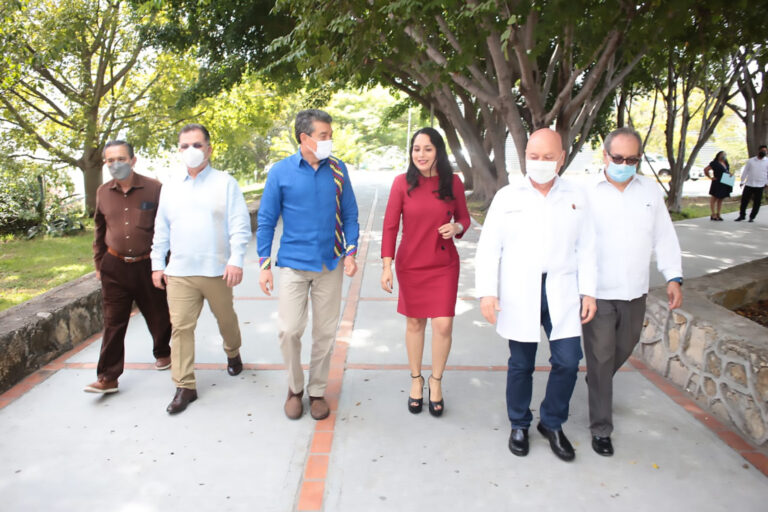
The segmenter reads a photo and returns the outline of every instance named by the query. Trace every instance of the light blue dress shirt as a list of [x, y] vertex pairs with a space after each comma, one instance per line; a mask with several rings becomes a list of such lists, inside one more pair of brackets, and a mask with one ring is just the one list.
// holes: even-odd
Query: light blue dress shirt
[[[251, 239], [250, 218], [244, 198], [235, 179], [226, 173], [214, 169], [209, 165], [194, 178], [187, 174], [181, 180], [169, 182], [162, 187], [155, 222], [151, 259], [153, 271], [162, 270], [169, 276], [202, 276], [213, 277], [223, 275], [226, 265], [232, 265], [242, 268], [248, 243]], [[167, 267], [165, 259], [170, 249], [171, 257]]]

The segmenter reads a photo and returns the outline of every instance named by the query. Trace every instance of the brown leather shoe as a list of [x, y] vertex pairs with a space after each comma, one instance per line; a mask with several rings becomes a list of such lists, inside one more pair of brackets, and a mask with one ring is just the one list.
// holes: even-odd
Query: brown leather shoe
[[114, 393], [118, 391], [118, 380], [113, 380], [100, 379], [95, 382], [86, 386], [83, 390], [86, 392], [94, 393], [109, 394]]
[[171, 366], [171, 358], [172, 357], [169, 356], [165, 357], [161, 357], [156, 359], [154, 366], [156, 370], [165, 370], [170, 368]]
[[284, 411], [287, 417], [294, 420], [298, 419], [302, 416], [303, 412], [303, 403], [302, 405], [303, 390], [296, 394], [292, 392], [289, 387], [288, 395], [284, 407]]
[[239, 354], [234, 358], [228, 358], [228, 362], [227, 369], [228, 375], [235, 376], [241, 373], [243, 368], [243, 364]]
[[196, 400], [197, 398], [197, 393], [195, 389], [177, 388], [176, 393], [171, 403], [167, 407], [166, 411], [170, 414], [175, 414], [183, 411], [187, 408], [188, 404]]
[[310, 413], [313, 419], [320, 420], [324, 419], [328, 417], [330, 413], [330, 408], [324, 397], [310, 397]]

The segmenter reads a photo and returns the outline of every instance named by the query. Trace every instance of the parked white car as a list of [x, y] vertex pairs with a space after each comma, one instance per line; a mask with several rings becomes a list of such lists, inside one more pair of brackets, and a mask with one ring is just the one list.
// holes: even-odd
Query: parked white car
[[[670, 167], [669, 163], [667, 159], [659, 155], [650, 154], [646, 154], [643, 158], [643, 165], [647, 167], [650, 166], [657, 175], [662, 176], [670, 176]], [[653, 172], [649, 172], [648, 175], [653, 175]]]

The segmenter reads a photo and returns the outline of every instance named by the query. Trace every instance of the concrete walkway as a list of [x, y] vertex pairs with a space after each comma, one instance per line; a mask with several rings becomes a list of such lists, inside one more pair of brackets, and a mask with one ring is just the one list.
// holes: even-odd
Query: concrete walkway
[[[628, 365], [616, 376], [614, 458], [603, 458], [591, 451], [587, 417], [586, 385], [579, 377], [565, 430], [578, 451], [574, 463], [563, 463], [552, 454], [545, 439], [532, 429], [530, 456], [518, 459], [506, 450], [509, 431], [504, 398], [507, 347], [480, 315], [473, 293], [473, 258], [480, 227], [475, 225], [458, 244], [462, 265], [453, 347], [444, 380], [445, 414], [440, 419], [407, 413], [406, 400], [410, 384], [404, 341], [405, 320], [396, 313], [396, 298], [380, 290], [380, 228], [393, 173], [356, 173], [352, 177], [360, 207], [362, 239], [359, 259], [362, 269], [353, 279], [345, 278], [345, 297], [328, 392], [334, 413], [325, 421], [286, 419], [282, 411], [287, 386], [276, 334], [277, 301], [260, 294], [254, 242], [250, 246], [244, 282], [235, 290], [246, 369], [238, 378], [226, 375], [224, 354], [214, 320], [206, 306], [197, 329], [198, 400], [180, 415], [171, 417], [164, 411], [174, 392], [169, 373], [152, 370], [151, 342], [140, 314], [132, 318], [126, 341], [126, 368], [117, 394], [101, 397], [81, 392], [82, 386], [94, 380], [100, 342], [98, 335], [52, 363], [0, 397], [0, 510], [7, 511], [286, 511], [549, 510], [596, 511], [721, 510], [764, 511], [768, 502], [768, 458], [726, 427], [711, 419], [679, 392], [638, 365]], [[676, 224], [685, 254], [686, 278], [768, 255], [768, 211], [756, 223], [712, 222], [704, 218]], [[539, 407], [548, 373], [548, 344], [540, 345], [532, 406]], [[304, 359], [308, 361], [309, 335], [305, 335]], [[428, 343], [424, 362], [430, 362]]]

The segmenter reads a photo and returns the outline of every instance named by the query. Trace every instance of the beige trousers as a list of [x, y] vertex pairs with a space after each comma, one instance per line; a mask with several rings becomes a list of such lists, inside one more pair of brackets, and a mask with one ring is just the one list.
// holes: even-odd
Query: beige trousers
[[307, 389], [309, 396], [318, 397], [323, 396], [327, 384], [330, 364], [340, 312], [341, 295], [343, 276], [343, 265], [340, 261], [335, 270], [330, 271], [325, 268], [320, 272], [294, 270], [286, 267], [280, 267], [278, 314], [279, 339], [283, 356], [288, 372], [290, 390], [296, 394], [304, 389], [304, 376], [301, 364], [301, 338], [308, 322], [308, 298], [311, 298], [313, 322], [311, 358], [309, 368], [309, 379]]
[[238, 356], [241, 343], [241, 336], [238, 323], [238, 319], [233, 306], [233, 291], [221, 277], [189, 276], [167, 276], [167, 297], [172, 327], [171, 343], [172, 379], [178, 388], [196, 389], [196, 384], [194, 372], [195, 352], [195, 343], [194, 332], [203, 304], [203, 300], [207, 300], [210, 308], [216, 319], [223, 342], [224, 351], [229, 359]]

